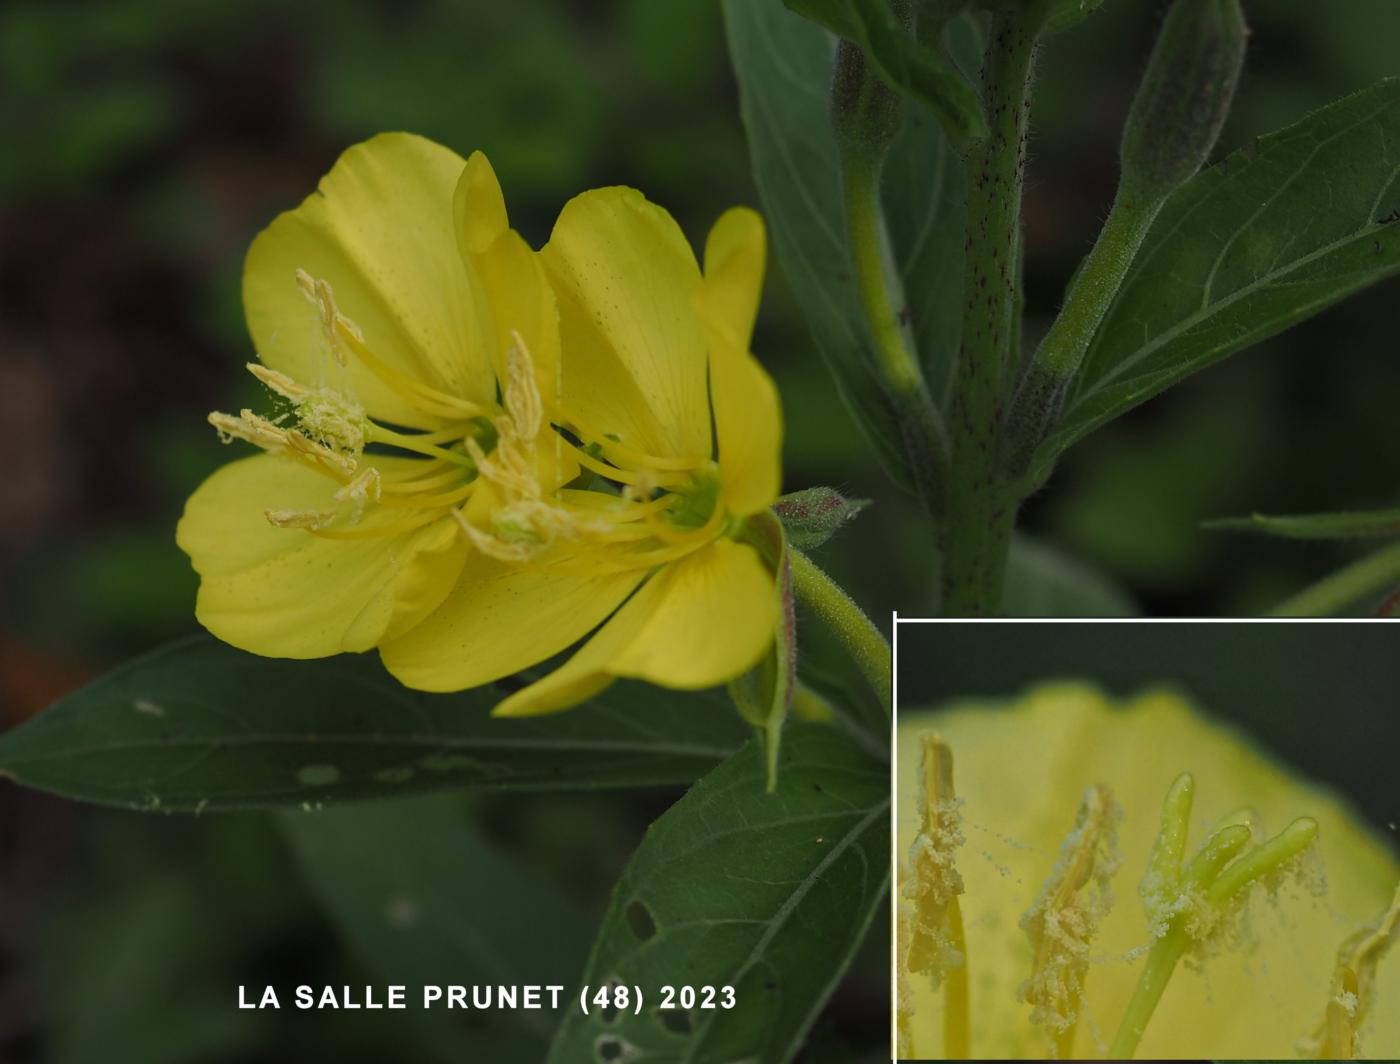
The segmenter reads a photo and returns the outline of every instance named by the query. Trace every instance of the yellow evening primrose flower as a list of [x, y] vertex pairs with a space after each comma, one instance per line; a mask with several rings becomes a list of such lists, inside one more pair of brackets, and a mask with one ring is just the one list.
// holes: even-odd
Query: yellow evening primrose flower
[[478, 686], [538, 663], [593, 634], [564, 666], [506, 699], [497, 712], [527, 715], [567, 708], [624, 675], [682, 689], [717, 685], [751, 668], [772, 643], [776, 618], [775, 575], [743, 537], [745, 521], [767, 509], [779, 493], [781, 420], [775, 387], [748, 350], [764, 272], [765, 232], [757, 214], [737, 208], [720, 217], [705, 246], [704, 270], [671, 216], [630, 188], [586, 191], [565, 206], [543, 251], [535, 252], [511, 229], [497, 177], [480, 152], [467, 159], [418, 136], [386, 133], [346, 151], [311, 196], [260, 233], [247, 255], [243, 295], [248, 324], [260, 361], [248, 368], [275, 395], [274, 410], [209, 416], [222, 437], [250, 442], [264, 452], [235, 460], [210, 476], [189, 500], [176, 537], [201, 577], [196, 616], [217, 637], [256, 654], [303, 659], [378, 648], [386, 667], [409, 687], [440, 691]]
[[1156, 691], [1118, 705], [1087, 685], [1057, 684], [1040, 687], [1014, 703], [964, 703], [933, 713], [901, 714], [898, 730], [900, 885], [896, 1033], [901, 1057], [1060, 1058], [1332, 1058], [1400, 1056], [1400, 957], [1386, 965], [1385, 951], [1400, 934], [1400, 866], [1392, 849], [1366, 829], [1336, 796], [1291, 774], [1224, 727], [1206, 720], [1179, 695]]

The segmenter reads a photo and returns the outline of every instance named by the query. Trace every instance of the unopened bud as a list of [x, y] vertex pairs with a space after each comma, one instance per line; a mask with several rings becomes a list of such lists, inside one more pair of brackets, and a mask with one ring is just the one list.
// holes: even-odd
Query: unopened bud
[[814, 487], [784, 495], [776, 501], [772, 509], [781, 522], [789, 543], [798, 549], [807, 550], [820, 546], [871, 503], [867, 499], [848, 499], [834, 489], [827, 487]]
[[902, 101], [899, 95], [879, 78], [872, 69], [862, 47], [852, 41], [842, 39], [838, 46], [831, 91], [831, 116], [838, 143], [842, 152], [872, 162], [881, 161], [900, 129], [902, 118]]
[[1130, 196], [1159, 200], [1193, 176], [1209, 158], [1228, 113], [1244, 58], [1248, 33], [1239, 0], [1175, 0], [1165, 19], [1125, 125], [1121, 149], [1122, 191]]

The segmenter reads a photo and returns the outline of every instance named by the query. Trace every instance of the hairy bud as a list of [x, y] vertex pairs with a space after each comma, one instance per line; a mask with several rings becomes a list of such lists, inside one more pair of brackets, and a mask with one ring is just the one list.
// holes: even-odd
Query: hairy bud
[[1163, 197], [1194, 175], [1205, 163], [1218, 138], [1233, 97], [1244, 58], [1248, 33], [1239, 0], [1175, 0], [1165, 19], [1127, 120], [1121, 147], [1123, 189], [1131, 195], [1156, 199]]

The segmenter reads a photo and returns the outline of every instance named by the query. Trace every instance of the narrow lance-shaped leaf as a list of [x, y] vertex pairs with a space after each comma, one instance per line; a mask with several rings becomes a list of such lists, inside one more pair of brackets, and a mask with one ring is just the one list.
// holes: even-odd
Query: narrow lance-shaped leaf
[[[643, 990], [644, 1006], [639, 1014], [572, 1007], [557, 1035], [549, 1059], [554, 1064], [591, 1060], [643, 1060], [656, 1064], [744, 1061], [782, 1064], [793, 1057], [816, 1016], [851, 961], [887, 891], [890, 873], [888, 764], [866, 756], [831, 727], [795, 723], [784, 742], [777, 791], [765, 794], [759, 746], [754, 743], [709, 775], [653, 825], [619, 882], [582, 982], [596, 989], [610, 981]], [[661, 1011], [663, 986], [733, 987], [733, 1008], [724, 1008], [725, 992], [715, 993], [710, 1009], [688, 1000]]]
[[[878, 378], [852, 272], [850, 250], [844, 224], [839, 160], [829, 109], [836, 40], [829, 32], [786, 9], [781, 0], [725, 0], [723, 9], [752, 163], [779, 264], [801, 309], [814, 342], [846, 401], [886, 468], [900, 483], [911, 483], [898, 422]], [[921, 114], [910, 114], [885, 163], [885, 212], [906, 305], [898, 310], [909, 324], [935, 400], [945, 401], [958, 341], [963, 231], [963, 182], [961, 166], [935, 121]]]
[[1152, 227], [1090, 347], [1080, 380], [1060, 425], [1038, 449], [1034, 467], [1039, 476], [1047, 475], [1058, 455], [1083, 436], [1192, 373], [1320, 311], [1353, 292], [1400, 272], [1400, 113], [1400, 79], [1393, 78], [1322, 109], [1288, 129], [1260, 139], [1192, 179], [1168, 201]]
[[1208, 530], [1258, 532], [1296, 539], [1343, 539], [1393, 536], [1400, 535], [1400, 509], [1383, 510], [1303, 515], [1287, 515], [1271, 516], [1256, 513], [1246, 518], [1229, 518], [1206, 521], [1203, 526]]
[[203, 636], [177, 643], [124, 666], [74, 693], [0, 738], [0, 772], [25, 785], [73, 798], [150, 810], [183, 811], [288, 807], [474, 785], [510, 789], [594, 788], [690, 783], [741, 746], [747, 733], [721, 692], [659, 694], [640, 684], [620, 683], [589, 703], [558, 717], [514, 720], [489, 716], [504, 691], [489, 686], [446, 696], [406, 690], [369, 657], [344, 656], [312, 662], [257, 658]]

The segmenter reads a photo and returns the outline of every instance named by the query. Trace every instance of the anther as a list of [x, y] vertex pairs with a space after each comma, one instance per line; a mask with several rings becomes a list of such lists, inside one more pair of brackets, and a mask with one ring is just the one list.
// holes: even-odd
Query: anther
[[1400, 937], [1400, 886], [1397, 887], [1389, 907], [1375, 924], [1349, 937], [1338, 950], [1336, 970], [1323, 1018], [1313, 1036], [1300, 1045], [1300, 1052], [1319, 1059], [1354, 1059], [1360, 1055], [1360, 1030], [1374, 1001], [1375, 974], [1381, 957]]
[[910, 872], [902, 893], [911, 906], [907, 963], [910, 973], [930, 975], [935, 986], [944, 985], [944, 1055], [951, 1059], [964, 1059], [970, 1054], [970, 1030], [966, 946], [958, 897], [964, 890], [964, 882], [956, 867], [956, 851], [964, 843], [959, 804], [954, 790], [952, 750], [939, 735], [929, 732], [921, 736], [922, 754], [919, 799], [923, 824], [909, 852]]
[[1116, 829], [1122, 813], [1106, 787], [1092, 787], [1081, 802], [1073, 829], [1062, 845], [1059, 859], [1037, 898], [1020, 922], [1034, 949], [1033, 973], [1021, 989], [1022, 998], [1033, 1006], [1032, 1021], [1048, 1028], [1052, 1058], [1071, 1058], [1076, 1026], [1081, 1012], [1091, 942], [1101, 920], [1113, 904], [1109, 881], [1120, 865]]
[[278, 510], [268, 509], [264, 513], [269, 523], [281, 528], [297, 528], [317, 531], [326, 528], [335, 521], [337, 515], [335, 511], [323, 511], [282, 509]]

